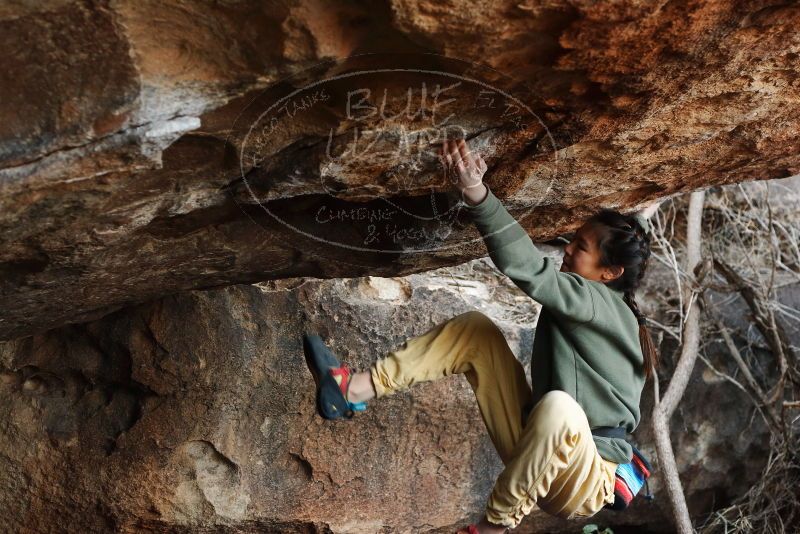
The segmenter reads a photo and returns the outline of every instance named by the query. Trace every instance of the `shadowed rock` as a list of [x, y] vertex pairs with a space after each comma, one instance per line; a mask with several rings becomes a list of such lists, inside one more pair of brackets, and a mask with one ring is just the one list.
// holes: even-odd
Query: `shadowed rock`
[[[653, 199], [710, 185], [788, 176], [800, 171], [796, 96], [799, 10], [798, 6], [732, 2], [508, 2], [445, 4], [402, 0], [336, 5], [303, 0], [280, 3], [246, 0], [218, 5], [194, 0], [173, 5], [152, 1], [116, 3], [51, 0], [43, 3], [12, 3], [0, 9], [1, 72], [0, 102], [0, 340], [98, 318], [120, 308], [178, 291], [301, 276], [333, 277], [401, 275], [462, 262], [485, 254], [476, 234], [453, 209], [455, 200], [433, 157], [418, 146], [399, 158], [387, 158], [384, 149], [429, 141], [421, 118], [399, 115], [389, 120], [347, 115], [348, 90], [372, 89], [361, 111], [377, 108], [386, 89], [389, 110], [403, 110], [409, 96], [418, 112], [424, 85], [430, 103], [436, 84], [457, 75], [512, 94], [529, 109], [522, 116], [490, 104], [475, 82], [452, 88], [452, 121], [488, 159], [487, 182], [537, 241], [545, 241], [574, 228], [601, 206], [630, 211]], [[247, 136], [267, 108], [295, 90], [321, 80], [328, 82], [297, 94], [289, 123], [267, 135]], [[352, 217], [318, 220], [319, 213], [379, 213], [387, 208], [376, 241], [367, 221]], [[382, 67], [413, 67], [414, 72], [376, 72], [363, 83], [336, 76]], [[356, 133], [383, 133], [365, 156]]]
[[[32, 396], [0, 383], [0, 504], [6, 512], [0, 523], [5, 531], [49, 531], [55, 523], [67, 531], [174, 532], [317, 532], [352, 533], [399, 532], [451, 533], [480, 515], [502, 465], [485, 430], [471, 388], [462, 374], [447, 377], [374, 401], [351, 421], [325, 421], [315, 413], [313, 380], [302, 357], [302, 332], [317, 331], [342, 360], [361, 370], [402, 343], [454, 315], [479, 308], [496, 322], [528, 374], [538, 306], [504, 279], [497, 278], [485, 259], [455, 267], [401, 278], [370, 277], [330, 280], [299, 278], [185, 293], [126, 309], [80, 327], [67, 326], [25, 338], [0, 343], [0, 370], [4, 375], [54, 374], [80, 394], [61, 397]], [[765, 461], [765, 430], [742, 391], [698, 366], [682, 404], [682, 415], [673, 421], [672, 437], [692, 515], [700, 517], [730, 502], [758, 478]], [[651, 505], [639, 498], [627, 513], [602, 512], [588, 522], [613, 526], [615, 532], [671, 532], [669, 504], [658, 475], [649, 484], [658, 499]], [[577, 532], [583, 523], [562, 521], [537, 511], [523, 522], [518, 532]], [[647, 416], [634, 437], [645, 453], [655, 459]], [[652, 410], [652, 389], [643, 390], [642, 414]], [[659, 350], [671, 355], [676, 347], [668, 340]], [[653, 273], [653, 280], [669, 280], [669, 272]], [[743, 317], [743, 309], [734, 307], [724, 313]], [[710, 343], [708, 358], [721, 357]]]

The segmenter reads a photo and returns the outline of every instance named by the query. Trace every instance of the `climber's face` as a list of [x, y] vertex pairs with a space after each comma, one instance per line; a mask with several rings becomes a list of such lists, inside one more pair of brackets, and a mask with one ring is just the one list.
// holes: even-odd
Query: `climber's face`
[[595, 225], [586, 222], [576, 233], [573, 239], [564, 249], [564, 256], [560, 271], [576, 273], [587, 279], [606, 283], [620, 276], [625, 269], [619, 266], [605, 267], [600, 265], [600, 229]]

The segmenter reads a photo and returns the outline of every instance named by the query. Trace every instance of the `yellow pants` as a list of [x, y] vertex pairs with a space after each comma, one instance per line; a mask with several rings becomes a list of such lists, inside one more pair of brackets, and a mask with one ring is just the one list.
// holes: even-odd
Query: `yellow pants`
[[463, 373], [474, 391], [484, 423], [505, 467], [498, 478], [487, 503], [486, 516], [491, 523], [515, 528], [535, 505], [550, 514], [567, 519], [594, 515], [607, 503], [613, 502], [616, 464], [598, 455], [584, 410], [570, 395], [562, 391], [549, 391], [533, 408], [523, 422], [523, 413], [532, 401], [532, 394], [522, 366], [511, 350], [502, 332], [490, 318], [478, 311], [470, 311], [437, 325], [422, 335], [406, 340], [403, 346], [372, 364], [370, 371], [378, 398], [395, 393], [418, 382], [429, 381], [456, 373]]

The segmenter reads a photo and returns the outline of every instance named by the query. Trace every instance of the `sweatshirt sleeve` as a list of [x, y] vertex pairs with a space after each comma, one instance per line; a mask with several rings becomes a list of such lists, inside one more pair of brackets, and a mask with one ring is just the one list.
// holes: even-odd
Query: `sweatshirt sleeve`
[[564, 318], [579, 322], [586, 322], [594, 318], [594, 307], [592, 291], [589, 281], [574, 273], [560, 272], [553, 259], [543, 254], [533, 243], [529, 235], [508, 212], [487, 186], [488, 193], [482, 202], [473, 206], [467, 204], [465, 209], [481, 234], [490, 257], [497, 268], [507, 276], [528, 295], [550, 311]]

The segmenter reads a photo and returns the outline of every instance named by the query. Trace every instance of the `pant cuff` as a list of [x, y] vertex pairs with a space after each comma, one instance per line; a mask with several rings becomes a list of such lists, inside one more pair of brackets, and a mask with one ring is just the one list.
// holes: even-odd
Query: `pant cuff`
[[374, 362], [370, 367], [370, 373], [373, 385], [375, 389], [376, 393], [376, 399], [393, 393], [393, 391], [388, 384], [385, 383], [380, 372], [378, 368], [378, 362]]
[[521, 521], [522, 517], [516, 519], [514, 516], [504, 515], [500, 515], [489, 509], [485, 511], [486, 518], [489, 522], [493, 524], [507, 527], [513, 529], [517, 527]]

